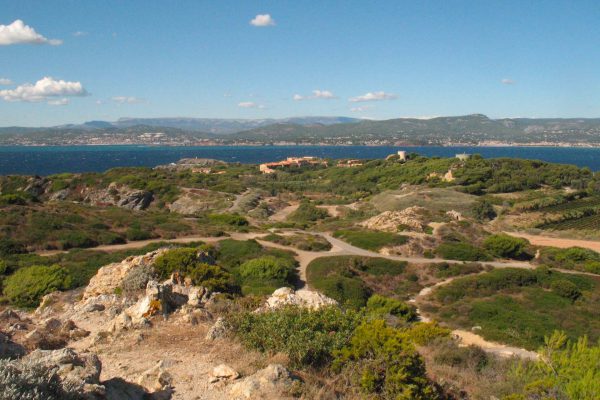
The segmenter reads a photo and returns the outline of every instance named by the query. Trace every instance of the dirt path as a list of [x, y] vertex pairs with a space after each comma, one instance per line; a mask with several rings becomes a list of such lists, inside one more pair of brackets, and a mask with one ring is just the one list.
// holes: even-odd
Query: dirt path
[[504, 232], [505, 234], [526, 239], [532, 244], [538, 246], [546, 246], [562, 248], [579, 247], [589, 249], [600, 253], [600, 241], [587, 240], [558, 238], [546, 236], [533, 235], [519, 232]]
[[298, 209], [299, 205], [299, 203], [294, 203], [278, 211], [269, 217], [269, 220], [277, 222], [283, 222], [287, 219], [289, 215]]
[[[460, 346], [465, 346], [474, 345], [480, 347], [485, 351], [503, 357], [511, 357], [516, 356], [520, 358], [535, 360], [540, 356], [535, 352], [520, 348], [489, 341], [478, 335], [470, 331], [460, 329], [452, 330], [452, 335], [458, 340]], [[416, 296], [409, 301], [417, 306], [417, 312], [422, 322], [431, 322], [430, 318], [422, 314], [418, 307], [418, 302], [432, 293], [435, 288], [449, 284], [455, 279], [461, 276], [446, 279], [431, 286], [423, 288]]]

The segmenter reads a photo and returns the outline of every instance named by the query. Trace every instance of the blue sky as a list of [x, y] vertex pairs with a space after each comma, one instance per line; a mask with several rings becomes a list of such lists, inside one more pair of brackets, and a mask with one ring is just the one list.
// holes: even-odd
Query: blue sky
[[[84, 1], [16, 1], [0, 0], [0, 115], [0, 126], [18, 125], [33, 126], [78, 123], [89, 120], [114, 120], [121, 117], [197, 117], [258, 118], [315, 115], [338, 115], [382, 119], [410, 116], [419, 117], [483, 113], [491, 117], [600, 117], [600, 2], [596, 1], [300, 1]], [[263, 27], [250, 24], [257, 15], [263, 15]]]

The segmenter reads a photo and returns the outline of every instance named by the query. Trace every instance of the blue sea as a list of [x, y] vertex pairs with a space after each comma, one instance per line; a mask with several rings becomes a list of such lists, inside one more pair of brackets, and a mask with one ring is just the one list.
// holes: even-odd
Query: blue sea
[[600, 171], [600, 148], [534, 147], [440, 147], [436, 146], [418, 147], [368, 146], [217, 146], [195, 147], [145, 146], [126, 145], [128, 146], [87, 146], [45, 147], [0, 146], [0, 175], [18, 174], [29, 175], [46, 175], [64, 172], [100, 172], [114, 167], [127, 166], [139, 166], [152, 167], [177, 161], [182, 158], [213, 158], [229, 162], [258, 163], [279, 160], [289, 156], [304, 156], [309, 155], [333, 159], [346, 158], [356, 158], [367, 159], [382, 158], [399, 150], [405, 150], [427, 156], [449, 157], [459, 153], [479, 154], [486, 158], [507, 157], [542, 160], [552, 162], [588, 167], [594, 171]]

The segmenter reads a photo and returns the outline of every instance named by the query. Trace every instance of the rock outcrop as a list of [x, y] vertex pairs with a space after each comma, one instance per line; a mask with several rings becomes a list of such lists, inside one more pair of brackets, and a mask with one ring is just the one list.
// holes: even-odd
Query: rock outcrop
[[88, 203], [95, 206], [107, 206], [111, 205], [134, 210], [142, 210], [147, 208], [153, 200], [153, 195], [151, 192], [142, 190], [132, 189], [124, 185], [119, 185], [113, 182], [105, 189], [93, 189], [89, 190], [84, 193], [84, 202]]
[[425, 216], [427, 212], [425, 208], [417, 206], [412, 206], [400, 211], [386, 211], [365, 221], [360, 224], [367, 229], [391, 232], [398, 232], [399, 226], [404, 226], [415, 231], [422, 231], [426, 224]]
[[337, 301], [317, 292], [305, 290], [294, 291], [292, 288], [284, 287], [276, 290], [267, 300], [264, 306], [259, 309], [260, 311], [264, 311], [277, 308], [288, 305], [292, 305], [312, 309], [318, 309], [327, 306], [334, 306], [338, 304]]
[[23, 358], [22, 362], [33, 364], [48, 369], [56, 369], [61, 381], [61, 384], [72, 392], [74, 388], [75, 391], [82, 394], [87, 398], [91, 399], [104, 397], [105, 389], [100, 383], [101, 365], [99, 358], [94, 354], [78, 354], [74, 350], [65, 348], [58, 350], [35, 350]]
[[84, 300], [92, 297], [103, 295], [112, 295], [116, 288], [120, 288], [126, 276], [132, 269], [147, 265], [152, 265], [158, 257], [169, 249], [164, 248], [139, 256], [135, 256], [129, 257], [120, 262], [110, 264], [100, 268], [94, 277], [90, 281], [84, 292], [83, 297]]
[[287, 369], [281, 365], [277, 364], [271, 364], [265, 368], [239, 381], [232, 384], [229, 390], [229, 398], [237, 400], [246, 399], [278, 399], [291, 398], [290, 393], [295, 380]]

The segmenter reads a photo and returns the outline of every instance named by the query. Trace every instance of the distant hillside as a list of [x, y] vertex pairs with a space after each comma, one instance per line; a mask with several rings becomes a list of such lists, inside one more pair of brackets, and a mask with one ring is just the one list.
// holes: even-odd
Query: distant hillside
[[390, 144], [437, 145], [466, 144], [475, 145], [506, 144], [600, 145], [600, 119], [539, 119], [519, 118], [491, 119], [481, 113], [466, 116], [442, 117], [427, 119], [403, 118], [377, 121], [356, 119], [344, 117], [301, 117], [282, 119], [245, 120], [241, 119], [168, 118], [121, 119], [114, 123], [103, 121], [91, 121], [84, 124], [44, 128], [30, 128], [14, 127], [0, 128], [0, 144], [32, 145], [99, 144], [173, 144], [186, 145], [207, 143], [212, 144], [289, 143], [314, 144], [318, 143], [337, 144]]
[[336, 139], [343, 139], [353, 142], [364, 142], [382, 140], [388, 142], [404, 142], [414, 144], [438, 144], [455, 143], [478, 144], [482, 142], [495, 141], [506, 143], [563, 142], [600, 143], [600, 119], [506, 119], [494, 120], [480, 114], [452, 117], [442, 117], [425, 120], [421, 119], [405, 118], [378, 121], [366, 120], [351, 124], [339, 124], [327, 126], [302, 126], [290, 124], [279, 124], [256, 128], [229, 136], [238, 140], [271, 141], [286, 141], [309, 140], [318, 141]]

